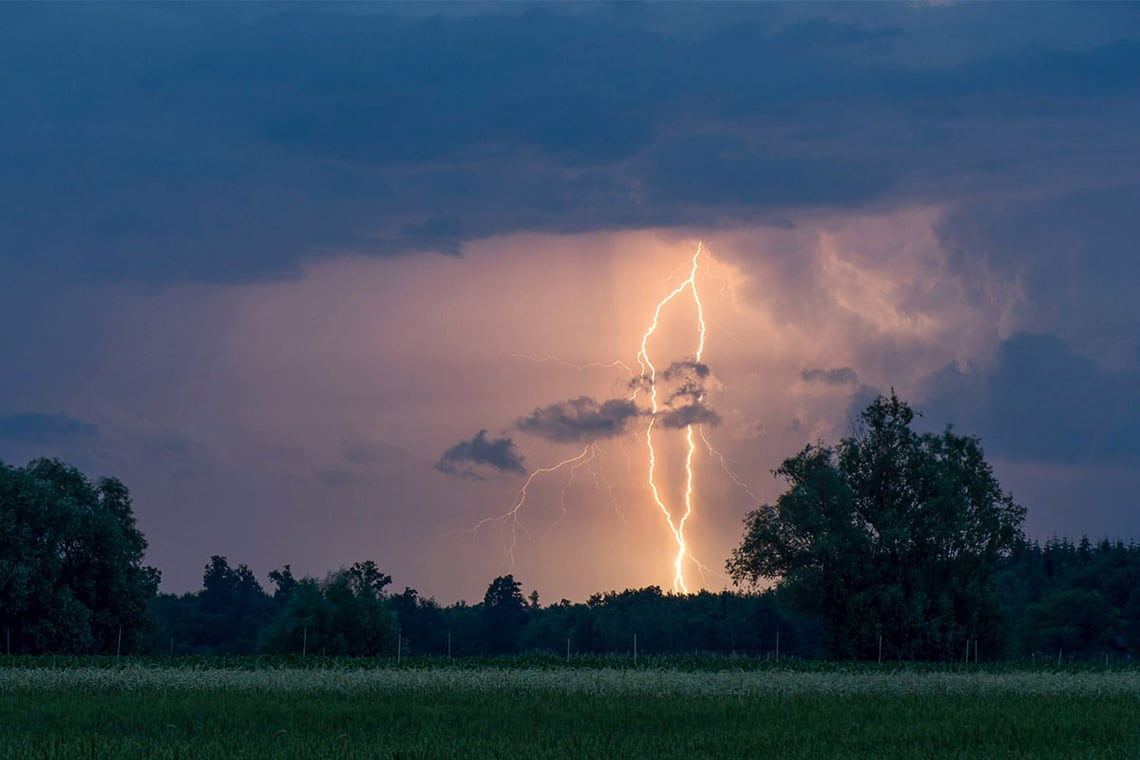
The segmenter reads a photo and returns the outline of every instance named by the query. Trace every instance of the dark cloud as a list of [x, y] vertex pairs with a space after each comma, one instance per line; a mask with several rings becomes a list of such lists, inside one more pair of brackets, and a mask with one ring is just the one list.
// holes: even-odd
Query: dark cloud
[[1020, 460], [1063, 462], [1116, 461], [1140, 457], [1140, 371], [1107, 371], [1087, 356], [1075, 352], [1056, 335], [1019, 333], [1002, 344], [991, 372], [952, 364], [930, 379], [926, 418], [934, 425], [951, 422], [962, 432], [981, 436], [989, 452]]
[[464, 229], [463, 221], [456, 217], [445, 217], [433, 216], [421, 222], [405, 224], [400, 230], [406, 246], [423, 248], [453, 255], [460, 255]]
[[854, 385], [858, 380], [858, 375], [852, 367], [842, 367], [838, 368], [826, 369], [818, 368], [801, 370], [801, 379], [806, 382], [821, 383], [827, 385]]
[[615, 437], [626, 433], [629, 421], [645, 413], [633, 401], [626, 399], [609, 399], [600, 404], [592, 398], [582, 396], [577, 398], [535, 409], [531, 414], [517, 421], [515, 426], [518, 430], [557, 442], [590, 441]]
[[447, 449], [435, 466], [437, 470], [449, 474], [479, 479], [479, 475], [475, 468], [486, 466], [502, 472], [525, 474], [522, 457], [509, 437], [488, 440], [485, 430], [480, 430], [472, 439], [462, 441]]
[[704, 424], [714, 426], [720, 423], [721, 418], [715, 411], [700, 402], [695, 402], [665, 412], [659, 413], [657, 419], [663, 427], [675, 429]]
[[[1101, 152], [1084, 154], [1127, 175], [1135, 160], [1105, 146], [1130, 141], [1134, 116], [1126, 109], [1140, 87], [1140, 47], [1131, 13], [1064, 6], [915, 9], [899, 3], [859, 15], [839, 6], [681, 4], [428, 6], [124, 4], [106, 8], [0, 8], [0, 96], [13, 105], [5, 120], [0, 211], [5, 265], [71, 278], [233, 282], [295, 274], [312, 258], [343, 252], [384, 255], [415, 251], [461, 252], [465, 241], [509, 231], [570, 231], [792, 219], [795, 209], [856, 206], [896, 196], [926, 182], [927, 194], [960, 193], [1002, 171], [1011, 181], [1089, 142], [1076, 133], [1059, 152], [1050, 132], [994, 121], [1097, 112]], [[999, 37], [977, 33], [991, 27], [1019, 31]], [[1020, 140], [993, 139], [1023, 129]]]
[[701, 379], [707, 378], [710, 374], [709, 365], [692, 360], [685, 360], [671, 363], [660, 375], [666, 380], [671, 380], [675, 378], [691, 375]]
[[701, 383], [691, 380], [687, 380], [671, 390], [665, 398], [664, 403], [669, 406], [673, 406], [679, 400], [685, 400], [689, 403], [696, 403], [701, 401], [705, 394], [705, 389]]
[[97, 435], [97, 428], [92, 424], [63, 414], [19, 413], [0, 418], [0, 439], [21, 442], [63, 438], [90, 437]]
[[[1140, 309], [1136, 308], [1136, 283], [1140, 281], [1140, 256], [1136, 256], [1135, 241], [1140, 239], [1140, 183], [1116, 187], [1067, 193], [1049, 198], [963, 206], [949, 216], [939, 230], [945, 246], [954, 254], [956, 267], [969, 275], [984, 267], [1016, 278], [1028, 299], [1021, 309], [1021, 321], [1037, 332], [1055, 332], [1078, 349], [1093, 354], [1115, 354], [1117, 359], [1128, 357], [1140, 336]], [[973, 295], [980, 302], [989, 296], [981, 289]]]
[[898, 180], [898, 172], [888, 164], [874, 160], [854, 161], [839, 155], [773, 155], [754, 148], [734, 136], [714, 135], [693, 135], [655, 149], [648, 174], [655, 201], [693, 204], [762, 206], [819, 205], [847, 204], [869, 199], [886, 191]]

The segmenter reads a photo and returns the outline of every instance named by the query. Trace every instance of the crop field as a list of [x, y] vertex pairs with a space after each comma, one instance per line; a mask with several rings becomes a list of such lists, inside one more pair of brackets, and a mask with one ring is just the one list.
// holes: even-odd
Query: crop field
[[551, 661], [450, 666], [440, 663], [354, 665], [346, 662], [224, 661], [63, 660], [10, 658], [0, 666], [0, 758], [724, 758], [1106, 758], [1140, 760], [1140, 670], [1125, 668], [1026, 669], [878, 666], [693, 667], [694, 662], [648, 662], [637, 666], [564, 667]]

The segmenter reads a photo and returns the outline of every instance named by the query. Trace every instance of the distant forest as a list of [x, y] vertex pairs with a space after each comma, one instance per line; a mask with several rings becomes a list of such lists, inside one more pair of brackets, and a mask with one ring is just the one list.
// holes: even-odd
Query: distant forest
[[[510, 575], [492, 580], [481, 603], [442, 605], [410, 588], [388, 594], [389, 577], [372, 575], [376, 595], [354, 596], [349, 589], [360, 588], [360, 564], [322, 580], [294, 581], [287, 567], [275, 573], [268, 593], [245, 566], [230, 567], [224, 558], [216, 556], [206, 570], [203, 590], [188, 595], [157, 594], [149, 606], [149, 626], [139, 650], [152, 654], [199, 654], [300, 653], [338, 655], [395, 655], [398, 644], [404, 656], [466, 656], [529, 652], [588, 654], [633, 654], [634, 638], [641, 654], [712, 653], [768, 657], [818, 657], [830, 656], [822, 644], [823, 622], [788, 608], [778, 593], [703, 592], [687, 595], [664, 592], [656, 586], [595, 594], [583, 603], [542, 603], [538, 591], [525, 594], [523, 586]], [[1074, 659], [1140, 655], [1140, 545], [1082, 539], [1075, 543], [1065, 539], [1025, 543], [1001, 564], [995, 584], [1006, 624], [995, 639], [978, 643], [980, 660], [1039, 657]], [[877, 648], [878, 632], [868, 629], [866, 646]], [[884, 659], [898, 656], [887, 650]]]
[[[913, 660], [1130, 657], [1140, 651], [1140, 544], [1054, 538], [1040, 545], [1020, 532], [1025, 510], [1001, 491], [975, 437], [912, 431], [913, 411], [892, 394], [875, 400], [861, 415], [854, 434], [833, 447], [809, 445], [775, 470], [789, 485], [776, 502], [748, 513], [743, 540], [726, 564], [730, 575], [748, 591], [680, 595], [652, 587], [594, 594], [586, 602], [547, 602], [510, 575], [493, 578], [479, 603], [443, 605], [411, 588], [396, 593], [391, 578], [375, 561], [358, 562], [321, 578], [295, 577], [288, 565], [269, 573], [267, 589], [245, 565], [214, 555], [204, 569], [202, 590], [180, 595], [157, 593], [160, 572], [142, 564], [146, 543], [135, 522], [127, 487], [112, 477], [93, 482], [76, 468], [54, 459], [38, 459], [21, 468], [0, 464], [0, 624], [4, 654], [69, 653], [179, 655], [280, 654], [346, 656], [467, 656], [538, 652], [558, 655], [715, 653], [759, 657]], [[766, 579], [776, 580], [772, 589], [754, 590]]]

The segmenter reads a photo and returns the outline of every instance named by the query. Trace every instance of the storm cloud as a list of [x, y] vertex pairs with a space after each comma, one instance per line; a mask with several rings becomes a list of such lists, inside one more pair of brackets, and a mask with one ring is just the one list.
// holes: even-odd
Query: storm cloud
[[[383, 256], [413, 252], [460, 253], [467, 242], [509, 232], [569, 232], [671, 225], [785, 223], [790, 209], [857, 208], [915, 192], [946, 198], [976, 179], [979, 168], [1001, 166], [1010, 186], [1039, 171], [1062, 177], [1074, 171], [1057, 147], [1074, 115], [1096, 108], [1102, 168], [1128, 176], [1133, 97], [1140, 86], [1140, 42], [1122, 35], [1137, 24], [1133, 6], [1057, 6], [1044, 16], [1030, 5], [947, 8], [708, 4], [540, 6], [353, 5], [118, 5], [113, 8], [12, 5], [0, 7], [0, 64], [13, 73], [0, 87], [6, 101], [27, 104], [9, 114], [0, 169], [9, 180], [0, 191], [5, 264], [44, 273], [115, 280], [241, 282], [299, 274], [306, 262], [344, 252]], [[992, 120], [1040, 119], [1044, 97], [1059, 128], [1010, 141], [996, 140]], [[1019, 29], [1019, 36], [978, 35], [976, 29]], [[839, 110], [842, 120], [820, 121], [823, 108]]]
[[858, 381], [858, 375], [852, 367], [840, 367], [838, 368], [826, 369], [816, 368], [803, 370], [800, 375], [803, 381], [811, 383], [819, 383], [832, 386], [853, 385]]
[[708, 365], [694, 360], [685, 360], [671, 363], [661, 374], [664, 380], [671, 380], [678, 377], [693, 376], [700, 379], [707, 378], [710, 374], [710, 369]]
[[679, 429], [694, 425], [708, 425], [713, 426], [718, 425], [721, 421], [719, 414], [701, 402], [695, 402], [665, 412], [659, 413], [657, 419], [664, 427], [672, 429]]
[[1088, 357], [1076, 352], [1055, 334], [1019, 333], [1001, 344], [993, 367], [964, 367], [952, 363], [929, 380], [930, 401], [927, 417], [938, 424], [953, 421], [958, 428], [981, 436], [990, 452], [1021, 461], [1071, 463], [1140, 461], [1140, 407], [1135, 396], [1140, 385], [1140, 370], [1107, 370]]
[[524, 474], [523, 458], [517, 450], [511, 438], [507, 437], [488, 439], [485, 428], [474, 435], [471, 439], [462, 441], [447, 449], [435, 465], [435, 469], [448, 474], [475, 479], [483, 478], [476, 469], [480, 467], [488, 467], [500, 472]]
[[[934, 428], [980, 435], [1007, 488], [1036, 496], [1026, 501], [1035, 533], [1140, 535], [1135, 472], [1140, 438], [1139, 178], [1140, 5], [1133, 3], [657, 3], [541, 4], [367, 4], [0, 4], [0, 96], [6, 104], [0, 155], [0, 459], [55, 456], [128, 482], [166, 591], [196, 590], [207, 557], [223, 553], [264, 571], [288, 562], [318, 576], [354, 556], [382, 555], [392, 573], [444, 598], [475, 598], [501, 569], [494, 532], [462, 546], [446, 537], [473, 515], [497, 515], [516, 499], [518, 474], [544, 468], [565, 460], [575, 442], [611, 441], [574, 466], [535, 480], [525, 518], [533, 526], [563, 495], [568, 509], [559, 529], [528, 558], [520, 540], [520, 571], [550, 599], [667, 580], [643, 538], [657, 528], [640, 472], [645, 418], [621, 396], [657, 394], [662, 474], [676, 472], [680, 442], [665, 429], [720, 422], [708, 441], [763, 500], [779, 493], [768, 470], [808, 441], [835, 441], [874, 393], [896, 386]], [[654, 307], [688, 269], [697, 239], [709, 250], [697, 278], [708, 324], [707, 367], [693, 361], [691, 311], [669, 308], [652, 339], [656, 387], [629, 375]], [[731, 550], [752, 496], [719, 490], [709, 474], [695, 550], [713, 566]], [[603, 509], [611, 497], [627, 509], [617, 529]]]
[[515, 429], [557, 442], [593, 441], [620, 436], [627, 432], [629, 422], [645, 413], [633, 401], [626, 399], [608, 399], [600, 404], [586, 395], [536, 409], [532, 413], [515, 422]]

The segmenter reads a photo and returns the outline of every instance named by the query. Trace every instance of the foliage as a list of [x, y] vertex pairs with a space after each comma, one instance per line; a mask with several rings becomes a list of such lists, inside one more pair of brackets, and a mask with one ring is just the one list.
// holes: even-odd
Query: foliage
[[237, 654], [254, 652], [261, 632], [284, 600], [268, 596], [250, 569], [244, 563], [232, 568], [226, 557], [214, 555], [204, 569], [202, 590], [196, 593], [179, 596], [161, 594], [152, 601], [150, 611], [153, 623], [149, 647], [153, 650], [172, 652], [177, 641], [177, 653], [194, 653]]
[[997, 578], [1003, 606], [1016, 623], [1008, 632], [1012, 651], [1023, 656], [1036, 652], [1056, 656], [1059, 652], [1077, 657], [1104, 654], [1140, 654], [1140, 545], [1102, 540], [1094, 544], [1085, 537], [1075, 544], [1068, 540], [1054, 538], [1042, 544], [1025, 543], [1009, 558], [1003, 562]]
[[521, 590], [521, 584], [508, 574], [494, 579], [490, 584], [485, 594], [482, 609], [482, 615], [485, 628], [485, 650], [495, 654], [517, 651], [520, 636], [527, 622], [527, 605]]
[[262, 648], [271, 652], [316, 653], [332, 655], [368, 656], [392, 652], [396, 646], [397, 622], [382, 593], [384, 587], [390, 583], [390, 577], [378, 571], [374, 562], [356, 563], [323, 583], [308, 577], [293, 584], [289, 593], [283, 599], [279, 613], [266, 629], [262, 637]]
[[146, 604], [156, 591], [159, 571], [141, 564], [147, 543], [135, 524], [128, 488], [112, 477], [93, 482], [75, 468], [54, 459], [38, 459], [21, 468], [0, 464], [0, 623], [19, 652], [115, 652], [120, 645], [133, 650], [146, 624]]
[[834, 448], [811, 444], [776, 470], [790, 485], [775, 504], [748, 513], [744, 538], [727, 564], [735, 581], [753, 583], [765, 578], [778, 578], [780, 589], [800, 607], [818, 615], [825, 623], [827, 651], [837, 657], [876, 657], [880, 640], [892, 657], [908, 659], [944, 659], [953, 657], [972, 638], [992, 653], [1002, 645], [1001, 616], [990, 583], [1000, 560], [1018, 546], [1024, 511], [1002, 492], [976, 438], [956, 435], [948, 429], [942, 435], [919, 434], [911, 428], [914, 412], [894, 395], [877, 398], [860, 416], [860, 429]]

